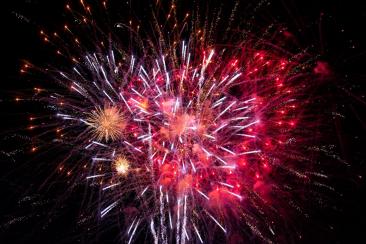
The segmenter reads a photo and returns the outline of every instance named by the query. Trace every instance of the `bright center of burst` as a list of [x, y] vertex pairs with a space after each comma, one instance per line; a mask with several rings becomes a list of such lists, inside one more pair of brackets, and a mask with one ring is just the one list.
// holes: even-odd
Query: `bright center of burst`
[[126, 175], [128, 173], [129, 167], [129, 163], [127, 159], [123, 157], [119, 157], [115, 162], [115, 169], [119, 175]]

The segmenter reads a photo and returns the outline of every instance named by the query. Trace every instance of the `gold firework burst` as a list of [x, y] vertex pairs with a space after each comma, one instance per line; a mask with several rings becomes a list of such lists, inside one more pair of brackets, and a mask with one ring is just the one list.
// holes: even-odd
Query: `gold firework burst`
[[105, 141], [111, 140], [115, 140], [121, 136], [126, 125], [123, 115], [118, 108], [114, 107], [106, 106], [102, 109], [98, 108], [92, 112], [91, 112], [87, 120], [88, 124], [92, 129], [96, 139], [100, 141], [104, 139]]
[[129, 162], [125, 157], [121, 156], [119, 156], [114, 162], [114, 167], [118, 175], [127, 175], [129, 168]]

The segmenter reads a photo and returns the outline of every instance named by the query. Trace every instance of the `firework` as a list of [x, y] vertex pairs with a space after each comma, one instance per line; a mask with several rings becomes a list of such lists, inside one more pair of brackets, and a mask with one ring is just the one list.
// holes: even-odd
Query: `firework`
[[115, 165], [115, 169], [118, 175], [124, 175], [128, 174], [129, 167], [129, 163], [127, 159], [123, 157], [120, 156], [119, 158], [118, 156], [114, 163]]
[[[303, 54], [291, 54], [272, 43], [256, 39], [248, 39], [224, 45], [209, 44], [200, 33], [188, 28], [189, 37], [176, 36], [173, 44], [166, 32], [157, 25], [153, 32], [160, 37], [158, 43], [147, 37], [134, 37], [133, 50], [119, 47], [116, 40], [96, 40], [92, 49], [62, 51], [63, 46], [58, 47], [57, 54], [64, 56], [73, 63], [71, 69], [42, 69], [53, 79], [66, 87], [50, 94], [47, 100], [57, 110], [56, 117], [63, 130], [72, 135], [63, 140], [75, 145], [83, 151], [84, 161], [90, 161], [88, 183], [100, 182], [104, 195], [99, 212], [102, 219], [116, 210], [118, 206], [134, 206], [140, 210], [125, 227], [127, 243], [131, 243], [142, 226], [149, 229], [154, 243], [176, 243], [212, 241], [212, 236], [219, 232], [228, 239], [240, 226], [262, 240], [269, 242], [276, 239], [282, 223], [278, 220], [286, 206], [296, 208], [295, 202], [282, 199], [291, 194], [292, 183], [306, 184], [307, 176], [301, 165], [296, 165], [290, 156], [301, 157], [297, 145], [299, 128], [305, 100], [302, 95], [308, 81]], [[92, 13], [88, 5], [82, 2], [85, 13], [81, 19], [90, 28], [98, 29], [88, 16]], [[72, 29], [66, 25], [64, 30], [72, 36], [78, 47], [83, 45]], [[187, 14], [181, 25], [183, 29], [189, 23]], [[47, 42], [53, 41], [46, 33], [40, 33]], [[76, 52], [68, 57], [65, 53]], [[125, 25], [117, 24], [116, 29]], [[136, 31], [129, 27], [131, 33]]]
[[106, 107], [102, 109], [98, 108], [90, 114], [85, 123], [89, 125], [96, 139], [100, 141], [103, 140], [107, 141], [110, 140], [114, 140], [120, 137], [125, 127], [125, 123], [123, 117], [118, 108], [114, 107]]

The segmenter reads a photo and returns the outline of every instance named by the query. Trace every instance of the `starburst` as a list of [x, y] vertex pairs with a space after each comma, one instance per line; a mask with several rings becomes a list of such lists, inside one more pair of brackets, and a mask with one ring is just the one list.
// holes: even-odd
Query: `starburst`
[[118, 175], [122, 175], [123, 176], [127, 175], [130, 167], [130, 162], [123, 156], [118, 156], [114, 163], [115, 170]]
[[111, 106], [104, 106], [104, 108], [102, 109], [98, 107], [88, 115], [87, 122], [89, 126], [92, 131], [95, 138], [100, 141], [104, 140], [107, 141], [111, 140], [115, 140], [121, 136], [126, 126], [124, 118], [122, 114], [118, 108]]

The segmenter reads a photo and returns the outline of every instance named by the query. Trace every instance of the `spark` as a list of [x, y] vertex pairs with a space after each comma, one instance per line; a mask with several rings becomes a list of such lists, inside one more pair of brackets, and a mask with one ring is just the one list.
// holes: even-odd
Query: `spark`
[[204, 243], [201, 237], [201, 235], [200, 235], [198, 230], [196, 226], [192, 223], [193, 226], [196, 234], [198, 237], [201, 243]]
[[118, 202], [117, 201], [113, 203], [109, 205], [109, 206], [102, 210], [100, 214], [101, 214], [101, 218], [102, 218], [111, 210], [116, 206]]
[[222, 229], [224, 233], [227, 233], [226, 229], [210, 214], [206, 212], [211, 219]]
[[99, 175], [94, 175], [86, 177], [86, 179], [90, 179], [95, 178], [102, 177], [106, 174], [97, 174]]
[[116, 183], [114, 184], [113, 184], [103, 188], [101, 189], [104, 191], [108, 189], [112, 188], [121, 184], [122, 183]]
[[194, 189], [205, 198], [208, 200], [209, 200], [209, 197], [205, 194], [199, 190], [198, 189]]

